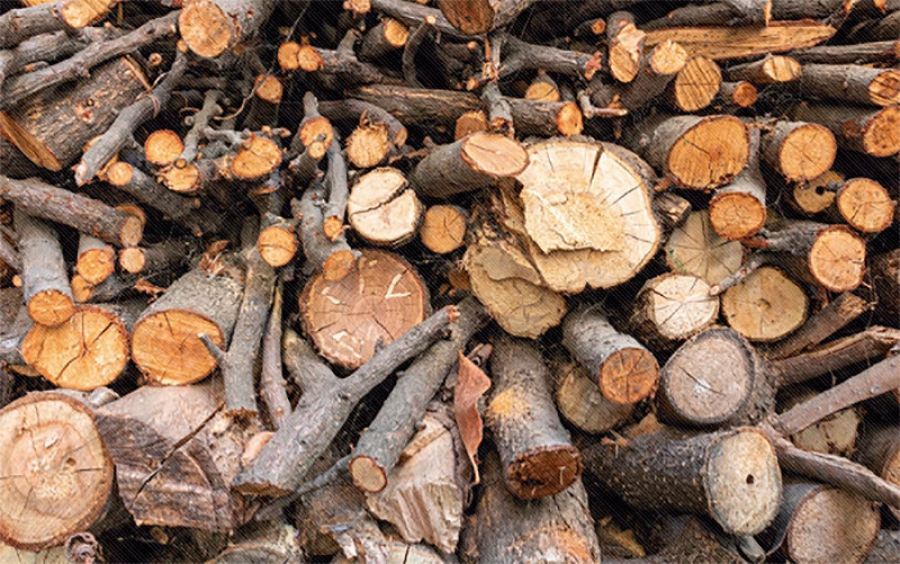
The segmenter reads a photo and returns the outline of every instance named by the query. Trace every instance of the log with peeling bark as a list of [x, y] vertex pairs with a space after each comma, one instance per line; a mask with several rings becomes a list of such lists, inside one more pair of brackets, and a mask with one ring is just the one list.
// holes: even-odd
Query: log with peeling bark
[[90, 408], [77, 399], [51, 392], [30, 394], [5, 407], [0, 413], [0, 449], [7, 454], [0, 465], [0, 492], [5, 500], [0, 515], [0, 540], [17, 548], [34, 551], [61, 544], [72, 534], [86, 530], [101, 517], [113, 492], [114, 465]]

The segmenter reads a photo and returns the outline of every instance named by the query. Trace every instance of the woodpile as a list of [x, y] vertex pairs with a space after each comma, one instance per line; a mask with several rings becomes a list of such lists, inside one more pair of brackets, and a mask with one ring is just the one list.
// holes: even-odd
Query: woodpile
[[147, 0], [23, 0], [0, 3], [0, 562], [601, 562], [882, 562], [897, 557], [900, 481], [900, 5], [896, 0], [723, 0], [719, 1], [563, 0]]

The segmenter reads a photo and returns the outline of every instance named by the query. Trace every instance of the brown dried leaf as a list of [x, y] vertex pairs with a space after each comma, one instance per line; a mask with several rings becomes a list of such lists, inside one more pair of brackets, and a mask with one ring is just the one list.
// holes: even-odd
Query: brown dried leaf
[[483, 423], [478, 410], [478, 401], [490, 387], [491, 382], [488, 376], [474, 363], [459, 351], [459, 369], [454, 394], [454, 414], [462, 440], [474, 471], [476, 485], [480, 480], [475, 456], [483, 437]]

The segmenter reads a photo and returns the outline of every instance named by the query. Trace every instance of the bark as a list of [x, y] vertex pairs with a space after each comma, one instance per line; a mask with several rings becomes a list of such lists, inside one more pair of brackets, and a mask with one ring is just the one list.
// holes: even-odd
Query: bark
[[17, 45], [28, 39], [38, 35], [62, 30], [66, 30], [70, 27], [63, 18], [61, 12], [62, 2], [45, 4], [10, 10], [0, 16], [0, 49], [6, 49]]
[[408, 132], [399, 120], [379, 106], [358, 100], [352, 99], [343, 100], [318, 102], [318, 110], [327, 118], [334, 121], [349, 120], [359, 121], [366, 117], [370, 123], [382, 123], [387, 127], [392, 145], [397, 148], [401, 147], [407, 142]]
[[282, 352], [283, 284], [279, 281], [275, 286], [273, 303], [262, 342], [260, 384], [260, 396], [266, 406], [266, 410], [275, 431], [283, 426], [292, 409], [287, 393], [287, 383], [284, 378]]
[[725, 239], [736, 240], [752, 237], [762, 229], [767, 218], [766, 201], [766, 184], [759, 167], [759, 156], [761, 135], [758, 129], [749, 130], [750, 137], [748, 165], [731, 183], [716, 190], [709, 204], [709, 221], [714, 230]]
[[601, 87], [596, 89], [592, 95], [591, 101], [598, 107], [608, 107], [613, 103], [617, 94], [617, 104], [629, 110], [634, 111], [645, 106], [648, 102], [664, 93], [668, 85], [675, 79], [677, 74], [684, 68], [688, 60], [688, 53], [675, 42], [667, 41], [655, 47], [643, 58], [640, 71], [636, 75], [626, 86], [614, 89]]
[[817, 345], [867, 311], [871, 310], [875, 305], [851, 293], [843, 293], [806, 321], [803, 326], [788, 337], [780, 341], [768, 349], [765, 354], [767, 358], [776, 360], [791, 357], [810, 347]]
[[878, 106], [890, 106], [900, 102], [900, 89], [897, 85], [900, 80], [900, 70], [870, 68], [858, 65], [822, 64], [805, 64], [799, 84], [805, 93], [817, 98]]
[[563, 343], [573, 356], [596, 380], [603, 395], [610, 401], [620, 404], [633, 404], [654, 394], [658, 381], [659, 368], [654, 355], [633, 337], [616, 331], [602, 311], [595, 307], [581, 309], [570, 314], [563, 323]]
[[42, 220], [27, 215], [26, 210], [17, 205], [15, 211], [15, 223], [18, 236], [18, 244], [22, 262], [21, 275], [24, 301], [27, 305], [30, 318], [36, 323], [52, 327], [65, 322], [71, 318], [74, 313], [74, 306], [72, 294], [68, 284], [66, 268], [58, 235], [54, 229]]
[[9, 46], [0, 52], [0, 86], [6, 78], [23, 73], [29, 69], [30, 65], [43, 61], [55, 61], [72, 55], [85, 48], [91, 41], [105, 39], [107, 33], [101, 29], [91, 28], [78, 32], [57, 31], [37, 35], [14, 46]]
[[801, 77], [802, 71], [801, 64], [791, 57], [780, 55], [768, 55], [763, 58], [753, 62], [732, 66], [725, 71], [726, 78], [731, 81], [748, 81], [758, 85], [776, 84], [793, 81]]
[[552, 562], [587, 563], [600, 561], [600, 549], [587, 501], [587, 494], [581, 480], [577, 480], [568, 488], [552, 496], [534, 500], [521, 500], [510, 494], [503, 486], [503, 467], [497, 455], [490, 451], [484, 463], [484, 491], [473, 516], [464, 531], [461, 550], [463, 562]]
[[0, 445], [3, 451], [12, 455], [4, 457], [1, 472], [0, 491], [4, 500], [4, 510], [0, 512], [0, 540], [19, 549], [34, 551], [61, 544], [72, 534], [86, 530], [100, 518], [112, 493], [114, 466], [91, 412], [82, 402], [64, 395], [50, 392], [30, 394], [5, 407], [0, 413]]
[[210, 89], [205, 92], [202, 105], [199, 111], [185, 119], [185, 123], [191, 127], [185, 136], [183, 142], [184, 147], [180, 155], [175, 162], [176, 166], [184, 167], [192, 162], [197, 158], [199, 151], [199, 143], [203, 132], [209, 125], [209, 120], [223, 112], [222, 107], [218, 104], [223, 95], [220, 90]]
[[195, 269], [187, 273], [171, 285], [166, 292], [142, 313], [132, 332], [132, 356], [135, 363], [150, 382], [159, 385], [184, 385], [204, 379], [216, 368], [216, 360], [208, 352], [198, 335], [205, 334], [219, 347], [227, 346], [234, 328], [241, 302], [242, 284], [227, 274], [213, 275], [201, 269]]
[[805, 105], [797, 108], [793, 118], [802, 121], [811, 122], [824, 126], [832, 132], [839, 147], [848, 150], [862, 152], [875, 157], [888, 157], [900, 153], [900, 136], [896, 135], [896, 124], [900, 119], [900, 108], [894, 106], [878, 109], [836, 105], [823, 105]]
[[[178, 24], [181, 36], [195, 54], [204, 58], [216, 58], [239, 43], [256, 35], [262, 24], [266, 22], [277, 3], [273, 0], [254, 0], [250, 2], [242, 2], [235, 0], [198, 0], [186, 4], [178, 17]], [[216, 30], [215, 35], [208, 32], [212, 29]]]
[[324, 367], [324, 379], [304, 386], [304, 397], [291, 415], [260, 452], [234, 479], [233, 486], [239, 491], [246, 494], [283, 496], [300, 485], [317, 457], [323, 453], [357, 404], [365, 395], [386, 378], [404, 362], [425, 350], [458, 315], [455, 308], [448, 306], [380, 350], [365, 364], [350, 376], [339, 380]]
[[174, 238], [144, 247], [130, 247], [119, 251], [119, 265], [126, 273], [149, 275], [164, 272], [173, 272], [186, 265], [199, 253], [199, 248], [192, 239], [178, 239]]
[[861, 64], [896, 59], [900, 53], [900, 41], [888, 39], [890, 40], [842, 45], [823, 45], [791, 51], [790, 55], [801, 63], [824, 64], [828, 65]]
[[394, 51], [405, 47], [410, 31], [404, 24], [392, 18], [383, 18], [380, 22], [367, 31], [361, 43], [359, 54], [360, 59], [364, 61], [376, 60]]
[[300, 200], [295, 199], [291, 200], [291, 209], [294, 217], [299, 219], [299, 236], [303, 249], [304, 254], [310, 266], [317, 270], [320, 269], [327, 280], [338, 281], [349, 275], [356, 267], [358, 254], [350, 248], [343, 234], [334, 242], [326, 236], [324, 229], [324, 222], [323, 207], [325, 199], [325, 193], [322, 186], [315, 184], [306, 190]]
[[[854, 460], [866, 467], [889, 483], [900, 486], [900, 441], [896, 432], [896, 428], [889, 424], [875, 424], [871, 423], [865, 426], [857, 441]], [[900, 510], [893, 508], [889, 508], [896, 518], [900, 514]]]
[[[790, 441], [797, 447], [803, 450], [840, 456], [848, 458], [855, 448], [859, 428], [862, 418], [861, 411], [853, 406], [839, 410], [789, 437]], [[814, 397], [819, 391], [802, 385], [789, 387], [784, 389], [785, 395], [778, 401], [778, 412], [784, 412]]]
[[884, 309], [887, 316], [900, 314], [900, 250], [895, 250], [877, 255], [870, 260], [870, 272], [872, 276], [879, 306]]
[[458, 29], [442, 14], [441, 10], [398, 0], [371, 0], [372, 8], [388, 15], [404, 23], [410, 27], [414, 27], [429, 18], [433, 18], [436, 29], [446, 36], [456, 38], [469, 38], [471, 34], [466, 34]]
[[599, 51], [591, 54], [528, 43], [507, 34], [502, 34], [504, 55], [501, 65], [498, 69], [498, 78], [502, 79], [524, 70], [542, 70], [559, 74], [583, 78], [590, 81], [596, 72], [601, 69], [602, 57]]
[[58, 222], [117, 246], [124, 247], [137, 245], [142, 240], [143, 228], [141, 220], [135, 216], [108, 206], [99, 201], [53, 186], [35, 178], [24, 180], [14, 180], [0, 175], [0, 197], [14, 203], [18, 209], [32, 216]]
[[539, 351], [532, 345], [507, 338], [499, 338], [491, 356], [492, 391], [485, 410], [485, 422], [491, 433], [502, 463], [503, 477], [507, 490], [519, 499], [529, 500], [553, 496], [563, 491], [579, 479], [582, 469], [581, 457], [559, 419], [552, 400], [550, 374]]
[[421, 88], [422, 84], [418, 79], [418, 68], [416, 65], [416, 57], [424, 40], [436, 31], [436, 18], [426, 18], [413, 28], [406, 41], [402, 56], [402, 68], [404, 80], [408, 86], [412, 87]]
[[646, 34], [636, 28], [633, 14], [626, 11], [618, 11], [608, 15], [606, 32], [609, 55], [609, 70], [613, 78], [622, 83], [629, 83], [634, 80], [641, 68]]

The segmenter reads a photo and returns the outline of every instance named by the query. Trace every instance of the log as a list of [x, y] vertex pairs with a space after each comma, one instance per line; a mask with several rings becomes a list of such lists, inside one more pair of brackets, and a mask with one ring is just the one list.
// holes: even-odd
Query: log
[[743, 281], [725, 291], [721, 301], [722, 313], [729, 326], [749, 340], [760, 342], [773, 342], [785, 337], [797, 329], [806, 321], [809, 301], [806, 293], [800, 285], [778, 268], [768, 266], [764, 266], [749, 274]]
[[747, 128], [734, 116], [679, 116], [669, 117], [658, 115], [642, 122], [623, 137], [624, 145], [641, 154], [654, 167], [662, 171], [680, 187], [690, 189], [709, 189], [724, 185], [732, 180], [746, 165], [749, 157]]
[[99, 201], [47, 184], [36, 178], [16, 180], [0, 175], [0, 197], [12, 202], [22, 211], [32, 216], [54, 221], [74, 228], [79, 231], [120, 247], [136, 246], [141, 241], [143, 234], [142, 220], [132, 214], [117, 210]]
[[663, 428], [629, 437], [625, 446], [596, 443], [582, 450], [586, 468], [602, 486], [613, 492], [635, 507], [656, 510], [663, 508], [690, 512], [711, 517], [729, 534], [744, 536], [760, 533], [777, 514], [782, 490], [781, 474], [773, 445], [763, 433], [753, 428], [741, 428], [681, 438], [673, 429]]
[[207, 377], [216, 368], [216, 359], [211, 356], [198, 336], [205, 333], [218, 347], [225, 347], [229, 341], [238, 315], [243, 288], [241, 283], [227, 274], [215, 275], [201, 269], [194, 269], [181, 277], [169, 287], [167, 291], [144, 311], [134, 326], [131, 338], [131, 351], [134, 362], [149, 381], [157, 385], [184, 385], [199, 381]]
[[315, 369], [319, 378], [303, 380], [304, 399], [261, 451], [233, 480], [233, 488], [245, 494], [283, 496], [299, 486], [318, 456], [324, 452], [360, 400], [406, 361], [424, 351], [458, 315], [455, 307], [446, 307], [380, 350], [366, 363], [347, 378], [338, 379], [319, 361]]
[[874, 304], [863, 299], [851, 293], [843, 293], [808, 319], [802, 327], [766, 350], [765, 354], [767, 358], [776, 360], [791, 357], [810, 347], [817, 345], [867, 311], [873, 308]]
[[269, 16], [277, 3], [271, 0], [255, 0], [251, 2], [237, 2], [233, 0], [194, 0], [187, 3], [178, 16], [178, 25], [181, 36], [189, 48], [197, 55], [204, 58], [216, 58], [242, 41], [252, 38]]
[[0, 512], [0, 540], [19, 549], [35, 551], [62, 544], [72, 534], [86, 530], [100, 518], [112, 493], [114, 466], [90, 409], [78, 400], [55, 392], [30, 394], [6, 406], [0, 413], [0, 450], [5, 453], [0, 471], [0, 494], [5, 501]]
[[642, 287], [635, 298], [632, 314], [628, 322], [632, 332], [658, 351], [675, 349], [680, 343], [705, 329], [719, 317], [719, 301], [709, 293], [710, 285], [696, 276], [673, 273], [667, 273], [648, 280]]
[[552, 102], [556, 102], [560, 101], [561, 97], [558, 85], [548, 73], [544, 69], [539, 69], [536, 73], [535, 77], [530, 84], [524, 95], [524, 99]]
[[[891, 484], [900, 485], [900, 444], [895, 428], [889, 425], [879, 424], [871, 424], [864, 426], [856, 444], [856, 451], [853, 459], [866, 467]], [[900, 512], [897, 508], [887, 507], [896, 518]]]
[[189, 239], [170, 239], [145, 247], [131, 247], [120, 250], [118, 256], [118, 262], [121, 269], [130, 274], [150, 274], [164, 272], [173, 272], [186, 265], [198, 254], [198, 249], [194, 241]]
[[894, 221], [896, 204], [891, 198], [887, 189], [878, 182], [867, 178], [861, 177], [847, 180], [840, 185], [834, 196], [834, 210], [838, 213], [832, 214], [833, 218], [846, 223], [855, 230], [865, 234], [874, 234], [886, 230]]
[[[86, 143], [94, 137], [106, 131], [112, 124], [119, 112], [129, 106], [141, 94], [151, 89], [138, 63], [124, 56], [93, 71], [90, 79], [81, 81], [72, 88], [52, 90], [30, 99], [26, 103], [15, 107], [7, 106], [0, 113], [0, 125], [10, 140], [35, 164], [54, 171], [58, 171], [71, 164], [81, 153]], [[5, 91], [11, 89], [14, 80], [4, 82], [4, 102], [9, 98]], [[91, 105], [85, 107], [84, 100], [91, 100]]]
[[595, 306], [580, 309], [569, 314], [563, 324], [563, 343], [573, 356], [591, 375], [598, 385], [603, 396], [612, 402], [623, 405], [633, 404], [654, 394], [658, 381], [659, 367], [654, 355], [633, 337], [616, 331], [600, 309]]
[[629, 83], [634, 80], [642, 66], [642, 56], [646, 34], [635, 26], [634, 16], [630, 13], [625, 11], [618, 11], [609, 15], [607, 19], [606, 33], [608, 46], [608, 59], [609, 71], [613, 78], [622, 83]]
[[[380, 492], [390, 483], [389, 476], [401, 457], [401, 451], [414, 434], [416, 426], [425, 413], [427, 404], [436, 393], [456, 361], [458, 356], [472, 336], [487, 323], [488, 314], [474, 298], [469, 298], [459, 303], [459, 318], [454, 326], [451, 338], [434, 344], [406, 370], [381, 408], [378, 415], [361, 436], [354, 449], [348, 467], [354, 483], [361, 491], [372, 493]], [[405, 535], [407, 542], [417, 542], [421, 539], [412, 539]]]
[[725, 74], [727, 80], [735, 82], [740, 81], [748, 81], [757, 85], [763, 85], [783, 83], [799, 79], [802, 75], [802, 68], [799, 62], [789, 56], [775, 55], [768, 55], [753, 62], [732, 66], [726, 69]]
[[[859, 427], [862, 419], [860, 412], [853, 406], [837, 411], [810, 426], [791, 435], [789, 439], [795, 446], [806, 451], [817, 452], [841, 456], [848, 458], [855, 449]], [[802, 385], [790, 387], [787, 391], [789, 395], [779, 402], [778, 411], [785, 412], [793, 407], [811, 399], [817, 394], [816, 390]]]
[[802, 215], [811, 216], [828, 210], [834, 202], [835, 192], [834, 188], [843, 183], [845, 179], [844, 175], [833, 170], [829, 170], [820, 176], [805, 182], [795, 183], [786, 193], [789, 205]]
[[722, 73], [718, 64], [713, 60], [703, 56], [694, 56], [688, 60], [667, 87], [666, 95], [671, 105], [683, 112], [688, 113], [694, 112], [708, 107], [723, 88]]
[[878, 534], [880, 519], [877, 507], [872, 503], [860, 497], [838, 489], [810, 482], [787, 482], [784, 487], [784, 498], [776, 518], [772, 525], [761, 537], [769, 552], [779, 551], [794, 562], [807, 563], [828, 561], [861, 562], [865, 559]]
[[438, 204], [430, 207], [425, 211], [419, 231], [419, 237], [422, 244], [429, 250], [438, 254], [448, 254], [458, 249], [464, 245], [466, 236], [468, 214], [464, 209], [457, 206], [442, 204]]
[[489, 452], [484, 463], [484, 492], [477, 506], [475, 515], [464, 530], [460, 552], [464, 562], [568, 562], [582, 564], [600, 561], [600, 549], [587, 502], [587, 492], [579, 479], [568, 488], [553, 496], [532, 500], [521, 500], [510, 494], [504, 487], [503, 467], [496, 453]]
[[900, 54], [900, 42], [888, 39], [884, 41], [878, 41], [841, 45], [822, 45], [791, 51], [791, 56], [802, 63], [823, 64], [863, 64], [872, 62], [896, 60]]
[[290, 263], [294, 258], [297, 252], [299, 244], [296, 234], [296, 227], [295, 222], [267, 212], [263, 217], [261, 227], [257, 241], [257, 250], [265, 262], [274, 268], [282, 267]]
[[594, 75], [601, 67], [601, 52], [590, 53], [561, 49], [544, 45], [528, 43], [509, 34], [502, 34], [503, 57], [502, 63], [497, 70], [498, 78], [503, 79], [524, 70], [546, 71], [569, 76], [582, 77], [587, 80], [591, 80]]
[[67, 281], [66, 269], [58, 235], [52, 227], [43, 221], [30, 216], [17, 205], [14, 214], [22, 263], [21, 271], [23, 295], [30, 318], [36, 323], [52, 327], [70, 319], [74, 313], [73, 297]]
[[743, 249], [739, 242], [726, 240], [716, 233], [710, 224], [708, 210], [691, 212], [684, 223], [673, 230], [666, 243], [665, 250], [666, 263], [675, 272], [697, 276], [710, 284], [716, 284], [738, 270], [743, 262]]
[[733, 182], [716, 190], [709, 203], [709, 222], [717, 234], [726, 239], [737, 240], [752, 237], [762, 229], [767, 218], [766, 201], [766, 184], [759, 167], [759, 156], [761, 135], [759, 130], [754, 129], [749, 132], [750, 138], [749, 150], [750, 154], [746, 168], [737, 176]]
[[64, 3], [60, 2], [9, 10], [0, 16], [0, 43], [0, 49], [6, 49], [15, 46], [32, 37], [61, 30], [68, 31], [69, 26], [63, 17], [61, 11]]
[[414, 238], [422, 219], [423, 207], [416, 194], [408, 185], [406, 178], [399, 170], [388, 167], [382, 167], [369, 172], [359, 177], [352, 187], [347, 204], [347, 215], [350, 226], [362, 239], [374, 245], [393, 247], [400, 246]]
[[582, 471], [581, 455], [571, 442], [568, 433], [559, 421], [551, 395], [550, 373], [537, 349], [524, 341], [502, 338], [495, 341], [489, 369], [493, 377], [491, 394], [485, 409], [485, 423], [490, 430], [501, 460], [503, 478], [507, 490], [519, 499], [530, 500], [556, 495], [577, 481]]
[[300, 231], [299, 236], [305, 257], [312, 267], [319, 270], [326, 281], [339, 282], [352, 273], [357, 267], [358, 253], [351, 249], [344, 234], [340, 232], [335, 241], [328, 237], [324, 229], [325, 221], [323, 205], [325, 201], [325, 192], [321, 182], [318, 182], [305, 191], [300, 200], [295, 199], [291, 200], [291, 210], [295, 219], [299, 220]]
[[754, 105], [758, 98], [758, 89], [751, 83], [746, 81], [732, 82], [725, 82], [723, 81], [718, 95], [718, 99], [726, 109], [730, 107], [739, 108], [748, 108]]
[[102, 39], [107, 34], [102, 30], [91, 28], [81, 32], [61, 31], [43, 33], [22, 41], [17, 45], [6, 48], [0, 52], [0, 86], [7, 77], [16, 75], [29, 70], [30, 65], [43, 61], [53, 61], [70, 56], [86, 47], [93, 40]]
[[462, 3], [445, 0], [438, 0], [437, 4], [441, 12], [451, 24], [464, 34], [469, 35], [485, 34], [494, 29], [505, 26], [513, 22], [517, 16], [532, 5], [537, 0], [476, 0]]
[[789, 181], [807, 181], [818, 177], [828, 171], [833, 165], [837, 150], [837, 144], [835, 138], [827, 128], [815, 123], [778, 121], [772, 129], [762, 136], [761, 153], [764, 160], [783, 175]]
[[284, 95], [284, 86], [279, 78], [271, 74], [264, 73], [257, 76], [254, 81], [253, 92], [253, 97], [250, 103], [250, 108], [243, 124], [246, 129], [258, 130], [264, 127], [271, 127], [277, 125], [279, 106]]
[[78, 252], [75, 269], [88, 282], [93, 285], [98, 284], [114, 273], [116, 261], [116, 252], [111, 246], [96, 238], [89, 235], [79, 234]]
[[185, 147], [181, 138], [176, 132], [169, 129], [159, 129], [150, 133], [145, 140], [143, 145], [144, 153], [147, 162], [157, 167], [164, 167], [175, 163], [184, 151]]
[[60, 388], [87, 391], [110, 384], [116, 380], [125, 369], [129, 360], [129, 331], [143, 303], [138, 302], [117, 306], [79, 305], [74, 307], [73, 315], [66, 321], [51, 327], [35, 324], [22, 342], [21, 348], [23, 359], [42, 376]]
[[634, 406], [614, 403], [604, 397], [588, 371], [574, 360], [553, 362], [552, 371], [554, 382], [556, 404], [562, 416], [570, 423], [582, 431], [595, 434], [611, 430], [625, 421], [632, 413]]
[[363, 251], [355, 269], [341, 280], [331, 281], [323, 274], [318, 274], [308, 281], [299, 300], [303, 326], [321, 355], [338, 366], [352, 370], [359, 368], [372, 358], [378, 346], [383, 346], [393, 341], [425, 319], [428, 314], [427, 290], [413, 267], [399, 256], [388, 252], [367, 249]]
[[229, 487], [231, 478], [239, 469], [241, 452], [250, 433], [230, 425], [221, 410], [221, 395], [210, 384], [189, 386], [142, 387], [96, 411], [97, 425], [115, 463], [118, 488], [125, 507], [138, 525], [155, 525], [163, 527], [189, 527], [212, 532], [230, 532], [249, 519], [251, 508]]
[[841, 101], [878, 106], [888, 106], [900, 103], [900, 70], [870, 68], [859, 65], [821, 64], [805, 64], [799, 84], [805, 94], [821, 99]]
[[359, 56], [362, 61], [370, 61], [378, 59], [405, 46], [410, 33], [409, 28], [399, 21], [392, 18], [383, 18], [380, 22], [367, 31], [360, 47]]
[[435, 149], [419, 163], [409, 176], [410, 185], [421, 196], [446, 198], [455, 194], [481, 189], [501, 178], [512, 177], [522, 172], [528, 164], [528, 157], [523, 147], [517, 142], [502, 135], [484, 132], [477, 132], [451, 144]]
[[861, 152], [876, 157], [888, 157], [900, 153], [900, 135], [895, 124], [900, 123], [900, 108], [893, 106], [877, 109], [848, 106], [818, 104], [820, 105], [800, 105], [794, 113], [794, 119], [819, 124], [827, 128], [833, 133], [839, 148]]
[[292, 406], [287, 394], [287, 384], [283, 373], [282, 342], [283, 331], [282, 327], [283, 313], [283, 283], [277, 283], [275, 287], [272, 309], [268, 319], [266, 331], [263, 337], [261, 357], [261, 367], [259, 383], [260, 391], [260, 397], [265, 405], [268, 416], [275, 430], [283, 426], [287, 417], [292, 412]]
[[304, 555], [296, 541], [298, 534], [297, 530], [289, 524], [283, 523], [272, 523], [246, 530], [229, 540], [229, 547], [209, 562], [216, 564], [242, 564], [248, 562], [263, 564], [275, 564], [281, 562], [301, 561]]

